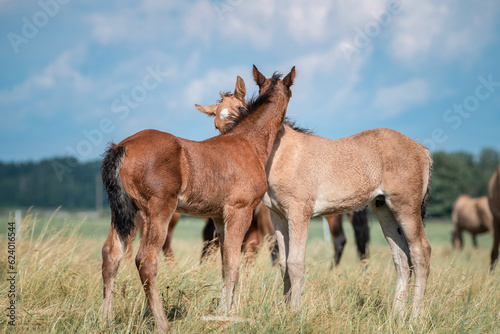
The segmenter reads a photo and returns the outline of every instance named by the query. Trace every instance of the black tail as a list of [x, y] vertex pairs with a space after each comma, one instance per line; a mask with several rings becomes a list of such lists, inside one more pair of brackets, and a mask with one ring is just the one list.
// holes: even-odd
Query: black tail
[[421, 214], [422, 220], [424, 220], [426, 216], [427, 212], [427, 210], [429, 199], [429, 194], [430, 188], [428, 187], [424, 196], [421, 206]]
[[125, 154], [125, 147], [119, 146], [113, 143], [110, 143], [104, 155], [101, 174], [104, 185], [108, 195], [112, 216], [112, 223], [121, 240], [125, 240], [130, 234], [135, 227], [134, 221], [137, 212], [137, 208], [134, 202], [132, 201], [123, 188], [119, 171]]
[[355, 211], [353, 215], [353, 220], [352, 224], [354, 229], [356, 242], [359, 253], [362, 258], [366, 256], [367, 250], [367, 246], [370, 237], [369, 232], [369, 228], [366, 208], [359, 211]]
[[432, 176], [432, 169], [433, 161], [431, 157], [429, 157], [429, 173], [427, 187], [426, 192], [423, 198], [421, 206], [421, 213], [422, 221], [425, 219], [427, 212], [428, 205], [429, 199], [430, 188]]

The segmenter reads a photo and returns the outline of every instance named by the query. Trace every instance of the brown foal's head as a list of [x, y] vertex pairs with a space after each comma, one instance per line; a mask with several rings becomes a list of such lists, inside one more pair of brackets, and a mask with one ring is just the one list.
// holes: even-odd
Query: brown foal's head
[[[261, 73], [259, 71], [255, 65], [253, 65], [253, 76], [255, 81], [259, 88], [259, 95], [266, 91], [270, 84], [271, 84], [272, 78], [267, 78]], [[293, 66], [291, 70], [283, 79], [278, 81], [278, 86], [280, 83], [283, 87], [283, 90], [288, 99], [288, 101], [292, 95], [290, 88], [293, 84], [295, 77], [295, 66]]]
[[229, 93], [221, 93], [221, 98], [216, 104], [203, 106], [196, 104], [195, 105], [198, 110], [212, 117], [215, 117], [214, 122], [215, 127], [222, 133], [223, 133], [225, 126], [231, 118], [230, 116], [236, 116], [239, 112], [239, 108], [245, 106], [246, 102], [245, 98], [246, 92], [245, 84], [242, 78], [238, 76], [234, 92], [233, 94]]

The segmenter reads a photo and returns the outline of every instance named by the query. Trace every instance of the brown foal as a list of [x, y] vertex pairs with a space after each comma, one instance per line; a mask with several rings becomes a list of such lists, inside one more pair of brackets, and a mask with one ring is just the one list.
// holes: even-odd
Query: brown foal
[[[102, 249], [103, 263], [102, 267], [103, 283], [103, 314], [105, 322], [112, 319], [113, 284], [123, 255], [125, 242], [135, 227], [135, 218], [138, 213], [144, 221], [142, 239], [136, 258], [136, 263], [146, 296], [155, 321], [157, 330], [164, 333], [169, 327], [156, 282], [159, 254], [165, 241], [169, 222], [175, 211], [198, 216], [213, 217], [219, 237], [222, 260], [222, 288], [220, 306], [220, 313], [228, 313], [233, 304], [233, 297], [239, 274], [240, 247], [245, 233], [249, 227], [252, 213], [267, 190], [265, 167], [272, 149], [276, 134], [284, 120], [296, 69], [292, 68], [291, 72], [281, 80], [281, 76], [276, 74], [270, 79], [268, 87], [254, 100], [239, 109], [238, 117], [228, 117], [224, 134], [199, 142], [179, 138], [167, 133], [154, 130], [145, 130], [128, 137], [118, 144], [111, 143], [105, 154], [102, 169], [102, 176], [109, 198], [112, 215], [110, 232]], [[240, 96], [242, 80], [238, 78], [234, 95]]]
[[[305, 254], [309, 219], [314, 216], [336, 214], [360, 209], [369, 205], [381, 224], [383, 232], [391, 248], [397, 275], [393, 309], [398, 316], [405, 317], [411, 271], [415, 273], [413, 317], [422, 313], [425, 290], [430, 268], [431, 247], [425, 234], [422, 220], [425, 215], [431, 178], [432, 158], [427, 148], [399, 132], [389, 129], [372, 129], [344, 138], [332, 140], [314, 135], [285, 124], [278, 131], [266, 169], [268, 189], [262, 201], [271, 209], [271, 217], [276, 230], [285, 298], [295, 309], [300, 306], [305, 267]], [[196, 108], [216, 118], [215, 125], [223, 134], [225, 130], [224, 120], [228, 117], [220, 118], [221, 105], [231, 115], [238, 113], [238, 105], [245, 102], [235, 97], [224, 98], [216, 105]], [[253, 74], [260, 92], [265, 91], [271, 82], [254, 67]]]

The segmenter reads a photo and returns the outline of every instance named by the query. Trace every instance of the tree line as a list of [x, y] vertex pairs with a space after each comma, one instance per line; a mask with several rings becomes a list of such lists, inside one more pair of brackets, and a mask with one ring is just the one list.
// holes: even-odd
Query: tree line
[[[55, 158], [37, 162], [15, 163], [0, 163], [0, 208], [15, 208], [33, 206], [43, 208], [51, 208], [61, 205], [66, 209], [79, 210], [99, 209], [107, 206], [107, 202], [100, 178], [101, 161], [81, 162], [73, 160], [71, 168], [67, 167], [61, 172], [61, 166], [67, 166], [68, 158]], [[475, 197], [486, 195], [488, 182], [500, 162], [500, 155], [495, 149], [484, 148], [477, 157], [467, 152], [437, 152], [433, 154], [433, 172], [428, 215], [436, 217], [446, 217], [450, 215], [454, 201], [462, 193]]]

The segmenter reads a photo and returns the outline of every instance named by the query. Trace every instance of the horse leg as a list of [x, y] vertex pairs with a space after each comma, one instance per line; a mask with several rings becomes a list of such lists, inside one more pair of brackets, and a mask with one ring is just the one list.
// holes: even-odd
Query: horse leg
[[289, 217], [289, 251], [287, 259], [287, 267], [290, 278], [291, 288], [291, 305], [293, 309], [299, 309], [301, 304], [301, 294], [304, 277], [305, 267], [305, 257], [309, 220], [309, 216], [305, 215], [303, 210], [298, 210], [298, 208], [294, 208], [294, 212], [290, 212]]
[[396, 271], [396, 287], [393, 305], [393, 312], [402, 318], [404, 317], [406, 305], [408, 297], [408, 285], [410, 277], [410, 266], [411, 264], [408, 244], [392, 212], [385, 204], [379, 208], [372, 204], [371, 207], [373, 211], [380, 223], [385, 237], [391, 248], [392, 256]]
[[168, 225], [177, 203], [173, 201], [169, 203], [153, 203], [150, 206], [150, 212], [154, 212], [147, 217], [142, 240], [136, 258], [136, 263], [146, 296], [156, 324], [156, 330], [159, 332], [165, 332], [169, 326], [167, 318], [164, 311], [158, 288], [156, 284], [159, 256], [167, 234]]
[[133, 256], [133, 243], [135, 239], [137, 233], [137, 228], [134, 228], [131, 232], [131, 233], [127, 238], [124, 243], [124, 257], [128, 260], [132, 260]]
[[454, 249], [457, 251], [461, 250], [463, 247], [462, 230], [456, 224], [453, 234], [453, 241]]
[[[224, 235], [222, 239], [221, 249], [222, 261], [222, 273], [223, 279], [220, 306], [220, 313], [227, 315], [232, 308], [234, 303], [234, 295], [239, 277], [239, 268], [242, 242], [251, 222], [253, 208], [248, 208], [238, 209], [234, 208], [226, 213], [224, 223]], [[219, 233], [219, 226], [217, 230]]]
[[423, 312], [423, 304], [427, 281], [429, 275], [430, 269], [431, 246], [425, 234], [424, 228], [420, 211], [420, 205], [415, 205], [416, 208], [413, 213], [405, 213], [397, 212], [396, 215], [397, 219], [402, 230], [402, 233], [407, 242], [410, 252], [410, 262], [413, 266], [412, 269], [415, 274], [415, 283], [413, 299], [412, 317], [417, 317]]
[[175, 262], [174, 256], [171, 248], [171, 244], [173, 235], [173, 231], [181, 215], [177, 213], [173, 213], [172, 217], [168, 226], [167, 234], [165, 242], [163, 246], [163, 250], [165, 258], [171, 262]]
[[478, 248], [477, 241], [476, 233], [472, 233], [473, 248], [474, 247], [476, 249]]
[[244, 260], [248, 263], [253, 263], [259, 246], [261, 242], [259, 237], [259, 233], [256, 218], [254, 214], [250, 226], [244, 237], [243, 246], [242, 244], [242, 249], [244, 253]]
[[335, 265], [336, 266], [339, 264], [342, 253], [346, 243], [346, 240], [342, 224], [342, 220], [343, 214], [336, 214], [338, 215], [333, 215], [325, 217], [328, 223], [333, 240], [334, 252], [334, 262], [332, 262], [330, 269], [331, 271]]
[[[216, 229], [214, 221], [212, 218], [207, 218], [205, 226], [203, 230], [203, 247], [200, 262], [201, 263], [209, 256], [215, 247], [215, 246], [214, 242], [217, 237], [216, 234]], [[221, 222], [222, 226], [222, 230], [223, 228], [223, 222]]]
[[495, 268], [499, 254], [500, 238], [500, 218], [495, 217], [493, 221], [494, 239], [493, 247], [491, 253], [491, 257], [490, 272], [492, 272]]
[[354, 212], [350, 216], [351, 221], [354, 230], [356, 243], [358, 250], [359, 255], [361, 260], [366, 260], [369, 256], [368, 248], [369, 236], [369, 229], [366, 208], [362, 210]]
[[102, 249], [102, 254], [103, 262], [102, 266], [103, 288], [103, 319], [105, 323], [113, 320], [113, 289], [114, 283], [123, 254], [123, 243], [120, 238], [112, 223], [110, 229], [110, 231]]
[[287, 219], [279, 215], [273, 211], [271, 211], [271, 220], [273, 224], [275, 231], [276, 244], [278, 245], [278, 260], [280, 267], [282, 277], [284, 284], [284, 291], [285, 301], [288, 302], [290, 296], [290, 292], [291, 284], [287, 266], [287, 261], [289, 250], [289, 242], [288, 221]]

